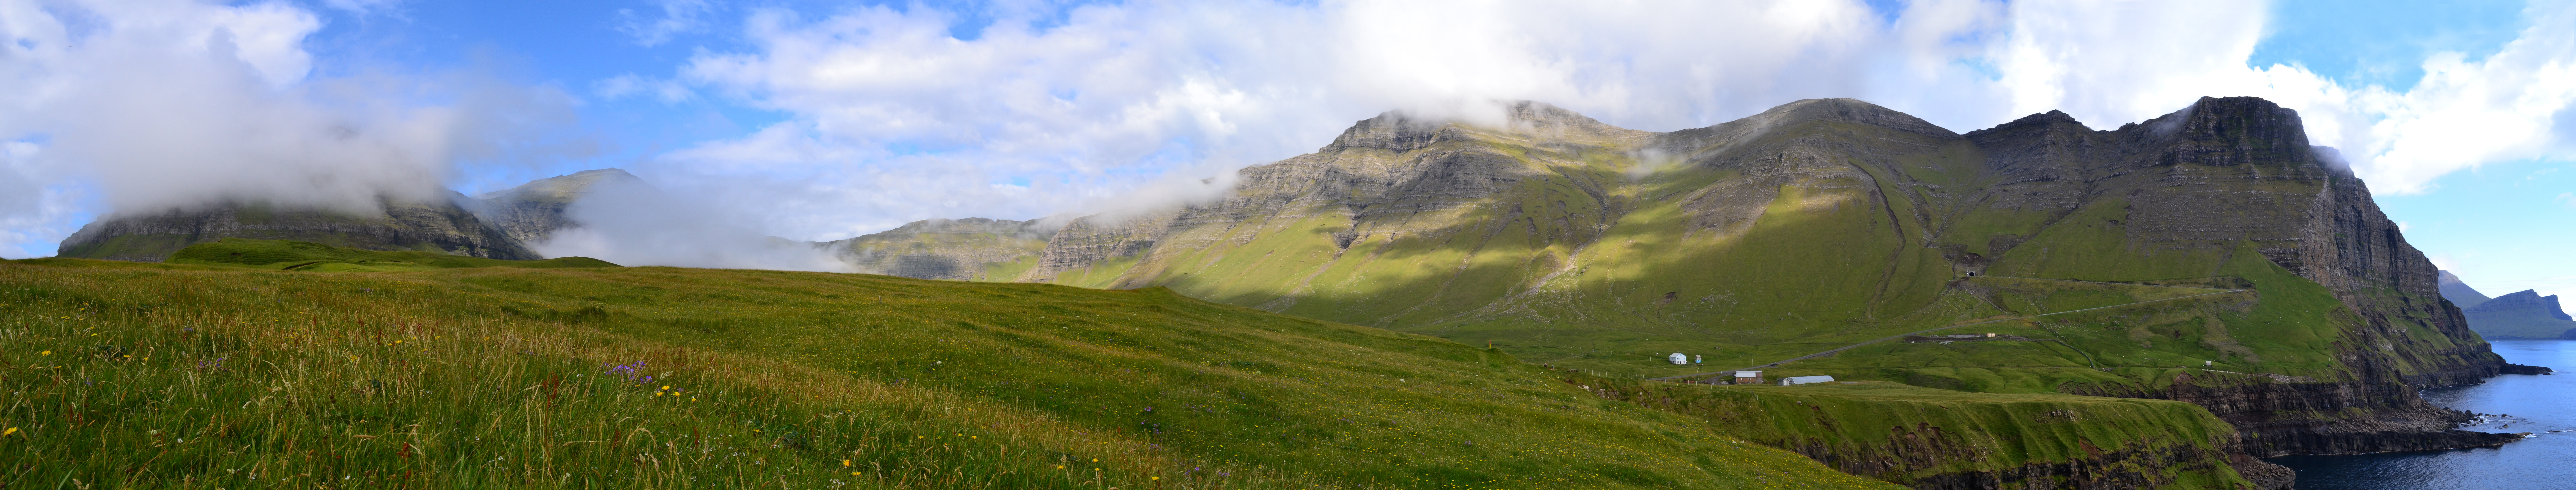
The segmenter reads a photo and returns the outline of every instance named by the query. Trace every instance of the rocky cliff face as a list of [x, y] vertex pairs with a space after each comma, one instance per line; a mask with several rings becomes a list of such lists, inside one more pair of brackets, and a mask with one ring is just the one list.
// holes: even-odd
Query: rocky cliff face
[[[1040, 264], [1022, 279], [1098, 287], [1166, 286], [1197, 297], [1311, 317], [1497, 343], [1526, 359], [1610, 368], [1628, 345], [1672, 345], [1765, 363], [1763, 345], [1845, 343], [2020, 310], [1953, 290], [1960, 274], [2145, 283], [2242, 284], [2241, 301], [2133, 308], [2082, 324], [2039, 325], [2034, 334], [2062, 338], [2088, 356], [2063, 361], [2166, 368], [2125, 381], [2063, 371], [1999, 369], [2081, 391], [2194, 401], [2238, 425], [2263, 455], [2442, 445], [2448, 417], [2413, 395], [2417, 388], [2477, 382], [2503, 365], [2439, 292], [2439, 274], [2376, 207], [2367, 188], [2326, 149], [2310, 146], [2296, 113], [2256, 98], [2205, 98], [2182, 111], [2105, 132], [2053, 111], [1962, 135], [1874, 105], [1847, 99], [1801, 101], [1718, 126], [1662, 134], [1620, 129], [1542, 103], [1513, 104], [1509, 123], [1494, 128], [1390, 114], [1362, 121], [1318, 152], [1240, 171], [1237, 189], [1223, 201], [1123, 219], [1079, 218], [1051, 238]], [[2182, 379], [2176, 358], [2281, 376], [2277, 385], [2205, 387]], [[1817, 362], [1865, 373], [1918, 369], [1893, 348], [1875, 357], [1849, 354]]]
[[371, 250], [422, 250], [489, 258], [518, 260], [542, 258], [497, 227], [489, 224], [456, 203], [466, 199], [459, 194], [449, 201], [423, 203], [383, 201], [381, 214], [281, 208], [262, 204], [223, 204], [146, 213], [118, 213], [87, 225], [63, 242], [57, 256], [66, 257], [158, 262], [187, 245], [223, 238], [278, 239], [304, 241]]
[[916, 221], [889, 231], [820, 244], [838, 252], [842, 259], [856, 266], [859, 272], [927, 279], [996, 281], [1011, 279], [1038, 263], [1047, 240], [1062, 225], [1041, 220], [1020, 221], [967, 218]]
[[2463, 310], [2466, 318], [2479, 333], [2496, 338], [2533, 339], [2552, 339], [2576, 336], [2576, 322], [2562, 309], [2557, 295], [2542, 296], [2532, 289], [2499, 296]]
[[539, 180], [477, 199], [451, 193], [448, 199], [435, 202], [382, 201], [382, 213], [280, 208], [263, 204], [224, 203], [154, 212], [113, 214], [89, 225], [64, 241], [57, 256], [157, 262], [190, 244], [228, 237], [306, 241], [373, 250], [425, 250], [500, 259], [541, 259], [526, 244], [547, 240], [555, 230], [575, 225], [564, 213], [572, 203], [606, 185], [642, 185], [642, 181], [621, 169], [598, 169]]
[[611, 168], [582, 171], [572, 174], [536, 180], [514, 188], [489, 194], [477, 201], [476, 214], [501, 229], [512, 238], [523, 243], [539, 243], [550, 239], [553, 231], [578, 225], [565, 214], [570, 205], [602, 186], [644, 185], [642, 180], [623, 170]]

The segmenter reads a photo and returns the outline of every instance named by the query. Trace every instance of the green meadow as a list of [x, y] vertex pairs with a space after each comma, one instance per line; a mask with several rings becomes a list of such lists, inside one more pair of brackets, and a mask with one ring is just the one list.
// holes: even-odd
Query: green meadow
[[1487, 349], [1424, 336], [1292, 317], [1190, 299], [1164, 289], [1102, 290], [1049, 285], [926, 281], [870, 275], [645, 267], [454, 267], [417, 259], [303, 254], [283, 260], [227, 258], [281, 250], [226, 241], [162, 265], [49, 258], [0, 263], [0, 485], [9, 488], [1633, 488], [1893, 488], [1757, 442], [1718, 420], [1611, 399], [1579, 387], [1572, 378]]

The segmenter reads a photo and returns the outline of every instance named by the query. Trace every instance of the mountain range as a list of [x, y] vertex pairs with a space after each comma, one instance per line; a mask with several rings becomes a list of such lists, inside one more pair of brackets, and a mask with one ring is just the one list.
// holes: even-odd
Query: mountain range
[[[1963, 134], [1858, 99], [1806, 99], [1716, 126], [1660, 133], [1619, 128], [1543, 102], [1509, 102], [1500, 125], [1390, 113], [1360, 121], [1315, 152], [1237, 171], [1233, 191], [1213, 201], [1050, 220], [934, 219], [828, 244], [859, 270], [921, 278], [1048, 283], [1104, 289], [1164, 288], [1196, 299], [1491, 346], [1522, 360], [1614, 378], [1707, 381], [1732, 368], [1886, 381], [1976, 393], [2064, 393], [2178, 400], [2197, 404], [2237, 428], [2245, 455], [2337, 454], [2492, 445], [2513, 436], [2449, 431], [2470, 415], [2425, 404], [2416, 389], [2476, 383], [2504, 369], [2433, 265], [2414, 249], [2330, 148], [2311, 146], [2297, 113], [2258, 98], [2206, 98], [2159, 118], [2097, 131], [2056, 110]], [[533, 257], [523, 245], [571, 223], [562, 211], [592, 184], [634, 177], [611, 168], [544, 180], [475, 200], [387, 206], [383, 218], [280, 212], [243, 204], [105, 218], [65, 242], [62, 256], [155, 260], [186, 244], [218, 237], [284, 238], [382, 250], [436, 250], [500, 258]], [[1880, 341], [1908, 335], [1962, 334], [2009, 341]], [[1664, 361], [1673, 352], [1703, 359], [1683, 366]], [[2271, 472], [2248, 458], [2239, 473]]]
[[[1360, 122], [1317, 152], [1239, 171], [1234, 192], [1214, 202], [1072, 219], [1056, 232], [1019, 280], [1103, 288], [1168, 287], [1189, 296], [1290, 314], [1495, 345], [1533, 362], [1647, 377], [1757, 365], [1835, 346], [1948, 325], [2158, 300], [2152, 294], [2071, 286], [2117, 283], [2243, 292], [2061, 320], [2018, 320], [2009, 328], [2076, 346], [2046, 354], [2030, 345], [1935, 349], [1878, 344], [1780, 368], [1975, 390], [2080, 392], [2193, 401], [2238, 424], [2261, 454], [2368, 452], [2418, 433], [2438, 433], [2466, 415], [2429, 407], [2411, 393], [2417, 388], [2475, 383], [2504, 365], [2439, 292], [2438, 272], [2401, 234], [2330, 148], [2310, 146], [2296, 112], [2256, 98], [2204, 98], [2178, 112], [2109, 130], [2095, 130], [2055, 110], [1963, 135], [1857, 99], [1804, 100], [1716, 126], [1663, 133], [1618, 128], [1541, 102], [1511, 103], [1506, 125], [1482, 125], [1389, 113]], [[2078, 367], [2105, 363], [2189, 371], [2124, 378]], [[2195, 385], [2190, 378], [2257, 372], [2276, 382]], [[1707, 365], [1669, 367], [1661, 359], [1669, 352], [1705, 353]], [[2367, 422], [2328, 412], [2375, 413]]]
[[2561, 308], [2558, 295], [2542, 296], [2534, 290], [2526, 290], [2490, 298], [2469, 286], [2448, 271], [2443, 271], [2441, 290], [2444, 297], [2461, 308], [2472, 329], [2489, 338], [2506, 339], [2576, 339], [2576, 321]]
[[641, 180], [620, 169], [600, 169], [537, 180], [475, 199], [449, 190], [445, 200], [423, 201], [380, 198], [377, 212], [360, 212], [281, 206], [264, 202], [233, 201], [142, 211], [120, 211], [85, 226], [62, 242], [57, 257], [159, 262], [189, 245], [231, 238], [295, 240], [378, 251], [426, 251], [507, 260], [542, 259], [528, 244], [543, 242], [556, 230], [576, 225], [565, 213], [570, 205], [601, 184], [642, 184]]

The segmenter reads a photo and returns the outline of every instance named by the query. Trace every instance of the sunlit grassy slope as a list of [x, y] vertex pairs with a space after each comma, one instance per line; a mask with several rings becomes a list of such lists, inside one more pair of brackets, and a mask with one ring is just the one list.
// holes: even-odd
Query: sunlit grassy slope
[[2054, 394], [1992, 394], [1924, 388], [1883, 381], [1822, 383], [1793, 386], [1755, 385], [1689, 385], [1577, 376], [1581, 383], [1606, 398], [1626, 400], [1715, 422], [1730, 434], [1764, 444], [1793, 449], [1845, 471], [1925, 488], [2242, 488], [2248, 486], [2228, 463], [2237, 450], [2234, 428], [2198, 406], [2183, 402]]
[[[2376, 320], [2426, 353], [2477, 349], [2427, 327], [2433, 318], [2367, 318], [2341, 303], [2331, 290], [2268, 260], [2258, 250], [2281, 242], [2138, 242], [2129, 197], [2103, 196], [2062, 214], [1998, 205], [1982, 189], [2016, 184], [1986, 167], [1987, 154], [1969, 142], [1862, 124], [1810, 120], [1773, 128], [1682, 165], [1660, 167], [1614, 141], [1532, 141], [1497, 130], [1453, 126], [1462, 135], [1409, 153], [1357, 148], [1332, 155], [1336, 162], [1408, 161], [1461, 153], [1490, 155], [1509, 186], [1470, 199], [1441, 195], [1370, 206], [1415, 211], [1352, 214], [1325, 199], [1322, 210], [1281, 213], [1169, 235], [1151, 255], [1108, 259], [1054, 276], [1055, 283], [1099, 287], [1163, 285], [1193, 297], [1295, 315], [1437, 336], [1475, 345], [1496, 345], [1525, 360], [1622, 377], [1660, 377], [1754, 366], [1922, 329], [2239, 289], [2243, 292], [1978, 326], [1973, 329], [2055, 341], [1874, 345], [1787, 366], [1789, 372], [1911, 382], [1976, 391], [2050, 392], [2067, 383], [2153, 384], [2161, 381], [2125, 375], [2188, 366], [2339, 380], [2358, 376], [2334, 355]], [[2312, 195], [2314, 184], [2246, 177], [2196, 184], [2187, 196]], [[2299, 217], [2292, 200], [2259, 201], [2235, 209]], [[2360, 292], [2396, 304], [2431, 304], [2435, 299], [2386, 289]], [[2381, 367], [2408, 373], [2433, 371], [2415, 357], [2403, 356]], [[2143, 171], [2096, 184], [2141, 187], [2157, 173]], [[1705, 364], [1673, 367], [1664, 357], [1676, 352], [1705, 357]], [[1987, 277], [1963, 279], [1963, 263], [1981, 263]], [[2232, 175], [2258, 170], [2201, 166], [2193, 171]], [[1359, 234], [1344, 248], [1335, 234]], [[2137, 283], [2116, 286], [2063, 280]]]
[[463, 268], [400, 272], [333, 273], [46, 259], [0, 264], [0, 466], [5, 488], [497, 488], [848, 488], [1829, 488], [1889, 486], [1831, 470], [1797, 454], [1732, 439], [1706, 420], [1599, 398], [1501, 353], [1428, 337], [1297, 318], [1193, 300], [1162, 290], [1093, 290], [1047, 285], [923, 281], [868, 275], [658, 268]]

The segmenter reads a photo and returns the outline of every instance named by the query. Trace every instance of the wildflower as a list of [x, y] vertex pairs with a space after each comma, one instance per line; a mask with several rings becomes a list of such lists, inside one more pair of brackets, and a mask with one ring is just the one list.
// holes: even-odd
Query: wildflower
[[4, 436], [11, 435], [19, 431], [20, 429], [16, 427], [10, 427], [5, 429], [5, 431], [0, 431], [0, 436]]
[[862, 472], [855, 471], [850, 474], [853, 476], [857, 476], [861, 475]]
[[847, 467], [852, 466], [852, 460], [842, 460], [843, 467]]
[[45, 350], [40, 352], [40, 356], [48, 356], [52, 353], [51, 352], [50, 350]]

